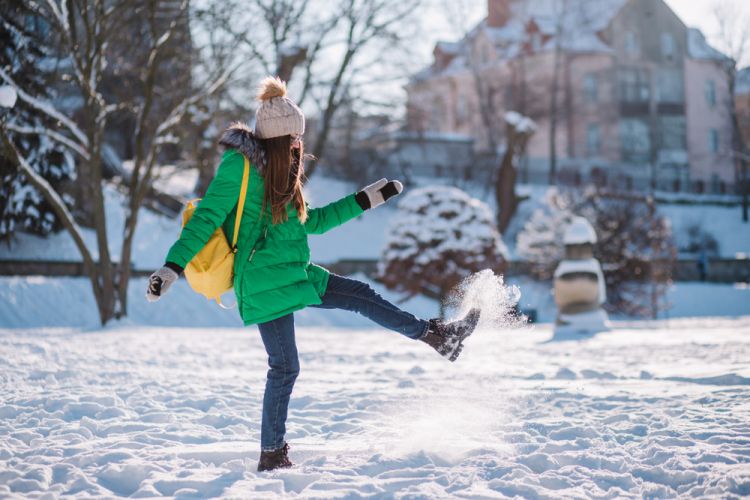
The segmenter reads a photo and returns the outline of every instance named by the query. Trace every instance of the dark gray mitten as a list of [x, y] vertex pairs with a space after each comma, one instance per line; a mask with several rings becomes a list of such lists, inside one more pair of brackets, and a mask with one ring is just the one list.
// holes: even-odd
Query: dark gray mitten
[[402, 183], [397, 180], [388, 181], [385, 177], [366, 187], [356, 193], [355, 198], [359, 205], [365, 210], [379, 206], [389, 199], [401, 193], [403, 189]]

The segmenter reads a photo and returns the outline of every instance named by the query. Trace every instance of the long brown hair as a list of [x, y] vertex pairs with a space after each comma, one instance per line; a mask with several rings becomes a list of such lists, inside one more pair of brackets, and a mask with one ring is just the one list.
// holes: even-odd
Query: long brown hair
[[267, 159], [264, 171], [264, 188], [263, 211], [270, 205], [273, 225], [288, 220], [286, 207], [289, 202], [293, 202], [300, 222], [304, 223], [307, 218], [307, 209], [303, 195], [302, 188], [304, 172], [304, 153], [303, 144], [301, 140], [299, 148], [291, 148], [293, 138], [288, 135], [263, 140]]

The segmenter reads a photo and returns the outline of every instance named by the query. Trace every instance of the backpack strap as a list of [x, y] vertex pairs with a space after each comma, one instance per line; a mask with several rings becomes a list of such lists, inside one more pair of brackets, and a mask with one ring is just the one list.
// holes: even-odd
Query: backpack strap
[[244, 167], [241, 188], [238, 204], [238, 207], [235, 221], [233, 237], [231, 248], [233, 253], [237, 253], [237, 242], [241, 219], [245, 203], [250, 171], [249, 159], [243, 155], [244, 159]]

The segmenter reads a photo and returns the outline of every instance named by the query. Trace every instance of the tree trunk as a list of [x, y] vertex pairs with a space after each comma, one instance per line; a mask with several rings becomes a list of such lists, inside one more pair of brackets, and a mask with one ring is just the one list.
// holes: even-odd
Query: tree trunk
[[99, 253], [98, 266], [98, 277], [101, 284], [99, 308], [102, 325], [117, 316], [116, 307], [116, 288], [112, 263], [108, 245], [104, 196], [102, 183], [101, 160], [101, 150], [103, 139], [105, 122], [97, 120], [96, 105], [92, 102], [87, 102], [85, 112], [90, 124], [87, 133], [90, 146], [90, 158], [87, 170], [89, 175], [85, 180], [90, 190], [89, 196], [93, 199], [95, 228]]
[[82, 257], [85, 271], [89, 278], [99, 314], [101, 324], [103, 325], [113, 317], [108, 304], [114, 303], [113, 296], [107, 297], [102, 287], [103, 280], [100, 274], [100, 269], [94, 261], [91, 254], [86, 246], [79, 228], [71, 214], [60, 197], [46, 180], [34, 171], [22, 158], [7, 134], [4, 125], [2, 131], [3, 148], [6, 152], [5, 156], [23, 172], [31, 184], [39, 191], [55, 212], [61, 222], [73, 239]]
[[508, 143], [496, 178], [495, 195], [497, 210], [497, 228], [501, 234], [505, 232], [517, 210], [519, 203], [519, 199], [516, 190], [517, 173], [518, 169], [516, 164], [524, 156], [527, 144], [531, 136], [531, 132], [519, 132], [509, 124], [506, 133]]
[[552, 80], [550, 100], [549, 149], [550, 160], [549, 175], [548, 181], [550, 185], [555, 185], [557, 177], [557, 139], [556, 135], [558, 120], [558, 101], [559, 79], [561, 53], [560, 42], [557, 42], [555, 47], [553, 77]]
[[506, 231], [517, 209], [518, 203], [518, 199], [515, 188], [517, 175], [515, 166], [513, 164], [515, 143], [517, 134], [510, 132], [508, 134], [508, 144], [500, 166], [496, 180], [495, 192], [496, 206], [498, 207], [497, 222], [498, 230], [501, 234]]

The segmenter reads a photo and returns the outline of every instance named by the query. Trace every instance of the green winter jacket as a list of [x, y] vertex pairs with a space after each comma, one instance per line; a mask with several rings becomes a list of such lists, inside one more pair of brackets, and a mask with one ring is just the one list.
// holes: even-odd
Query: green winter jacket
[[[307, 240], [307, 234], [321, 234], [348, 221], [364, 212], [356, 201], [354, 193], [321, 208], [308, 208], [308, 218], [304, 224], [298, 219], [296, 210], [291, 203], [287, 206], [288, 220], [275, 225], [270, 222], [270, 209], [260, 218], [264, 191], [263, 178], [257, 166], [263, 159], [256, 146], [244, 142], [225, 152], [217, 171], [198, 207], [167, 254], [166, 260], [184, 268], [197, 252], [204, 246], [215, 229], [221, 225], [231, 245], [244, 165], [244, 153], [251, 157], [251, 168], [246, 201], [240, 226], [234, 265], [234, 288], [241, 317], [245, 325], [266, 322], [313, 304], [319, 304], [327, 286], [329, 271], [310, 262], [310, 252]], [[227, 142], [227, 131], [222, 140], [222, 144], [235, 145], [236, 141]], [[251, 132], [242, 128], [243, 134], [253, 140]]]

